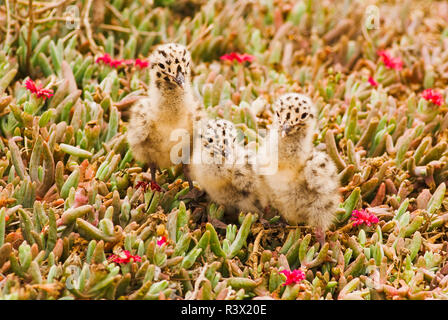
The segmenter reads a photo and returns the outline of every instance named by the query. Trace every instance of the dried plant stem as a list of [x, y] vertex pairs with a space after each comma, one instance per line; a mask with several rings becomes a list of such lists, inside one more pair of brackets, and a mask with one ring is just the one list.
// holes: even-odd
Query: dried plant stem
[[122, 24], [125, 20], [119, 11], [112, 5], [108, 2], [106, 0], [105, 4], [106, 8], [110, 10], [115, 17], [117, 17], [118, 21], [119, 19]]
[[260, 246], [260, 242], [264, 232], [264, 230], [261, 230], [258, 234], [255, 240], [253, 250], [250, 257], [249, 256], [249, 260], [253, 259], [253, 269], [255, 276], [255, 278], [258, 278], [258, 271], [257, 273], [258, 265], [258, 251]]
[[79, 29], [76, 29], [74, 30], [69, 33], [63, 38], [62, 37], [62, 42], [64, 43], [68, 40], [73, 36], [79, 32]]
[[202, 38], [206, 36], [213, 28], [213, 25], [210, 25], [206, 28], [204, 28], [196, 39], [189, 44], [188, 44], [187, 48], [190, 49], [196, 45], [196, 44], [200, 42]]
[[157, 31], [152, 32], [135, 30], [136, 31], [131, 30], [131, 29], [119, 26], [104, 24], [100, 24], [98, 27], [101, 29], [108, 30], [125, 33], [137, 33], [140, 35], [151, 37], [153, 36], [160, 35], [160, 32], [155, 32]]
[[99, 53], [98, 47], [97, 46], [93, 38], [92, 34], [92, 30], [89, 21], [89, 14], [92, 3], [93, 0], [88, 0], [86, 5], [84, 14], [83, 18], [83, 22], [86, 32], [86, 36], [88, 40], [90, 48], [95, 54]]
[[202, 268], [200, 274], [195, 282], [194, 290], [189, 300], [196, 300], [196, 298], [200, 288], [200, 285], [202, 281], [208, 279], [205, 277], [205, 273], [208, 267], [208, 265], [206, 262], [205, 264]]
[[39, 14], [51, 9], [56, 8], [58, 8], [67, 2], [71, 2], [74, 0], [61, 0], [61, 1], [54, 3], [49, 4], [45, 4], [45, 7], [39, 9], [34, 12], [37, 14]]
[[6, 22], [7, 26], [6, 31], [5, 43], [4, 48], [9, 46], [10, 38], [10, 36], [11, 20], [10, 13], [9, 0], [7, 0], [5, 1], [6, 11]]
[[353, 226], [353, 222], [352, 222], [350, 223], [349, 223], [339, 229], [335, 231], [335, 233], [339, 232], [340, 233], [346, 232], [352, 228]]
[[[41, 2], [35, 1], [34, 3], [33, 1], [33, 6], [37, 7], [40, 6], [40, 7], [48, 5], [48, 3]], [[15, 1], [19, 4], [25, 5], [28, 5], [28, 1], [24, 0], [17, 0]]]

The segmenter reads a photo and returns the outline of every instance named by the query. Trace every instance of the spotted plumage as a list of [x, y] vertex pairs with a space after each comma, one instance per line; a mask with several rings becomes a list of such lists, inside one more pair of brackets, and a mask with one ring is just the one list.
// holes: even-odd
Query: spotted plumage
[[316, 124], [316, 111], [312, 106], [312, 102], [309, 97], [301, 94], [290, 93], [282, 96], [276, 101], [274, 106], [276, 119], [275, 121], [281, 131], [280, 133], [283, 137], [288, 135], [290, 136], [297, 132], [306, 133], [303, 127], [307, 126], [311, 129], [307, 130], [313, 130]]
[[154, 78], [156, 86], [161, 89], [170, 90], [175, 90], [179, 87], [182, 87], [186, 80], [190, 78], [191, 74], [191, 56], [187, 49], [182, 45], [174, 43], [171, 43], [160, 46], [154, 50], [150, 59], [151, 63], [151, 78]]
[[325, 232], [332, 223], [339, 201], [339, 196], [338, 192], [339, 184], [336, 167], [331, 159], [326, 153], [315, 150], [313, 143], [313, 136], [316, 131], [317, 123], [317, 111], [310, 98], [300, 94], [287, 94], [280, 97], [274, 104], [275, 117], [274, 122], [274, 128], [279, 131], [278, 169], [275, 174], [262, 177], [262, 184], [258, 187], [262, 193], [269, 201], [269, 205], [277, 209], [286, 221], [290, 224], [295, 225], [299, 223], [305, 223], [316, 228], [316, 237], [323, 243], [325, 236]]
[[226, 120], [219, 119], [217, 120], [202, 121], [194, 146], [193, 161], [191, 165], [191, 173], [192, 177], [206, 192], [212, 201], [218, 204], [225, 206], [227, 213], [232, 216], [240, 211], [251, 212], [258, 212], [261, 210], [257, 206], [257, 198], [255, 182], [253, 178], [254, 174], [251, 167], [247, 162], [247, 153], [243, 145], [238, 142], [238, 133], [233, 123]]
[[[195, 97], [191, 85], [191, 57], [187, 49], [181, 45], [172, 43], [157, 46], [149, 58], [151, 64], [150, 73], [150, 83], [148, 97], [140, 100], [132, 107], [127, 136], [133, 155], [136, 160], [149, 165], [151, 172], [152, 180], [155, 181], [155, 172], [157, 168], [167, 168], [180, 162], [173, 162], [173, 157], [182, 162], [187, 162], [190, 156], [190, 148], [192, 144], [193, 128], [193, 122], [202, 112], [201, 106]], [[190, 179], [190, 188], [193, 185]]]

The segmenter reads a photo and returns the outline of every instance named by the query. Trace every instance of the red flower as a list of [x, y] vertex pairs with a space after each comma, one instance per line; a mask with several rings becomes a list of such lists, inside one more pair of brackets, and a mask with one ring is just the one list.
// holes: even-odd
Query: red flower
[[135, 61], [135, 65], [139, 67], [140, 69], [147, 68], [149, 66], [149, 62], [138, 58]]
[[403, 60], [402, 62], [401, 58], [395, 58], [391, 56], [388, 52], [383, 50], [379, 50], [377, 53], [380, 57], [381, 55], [382, 60], [386, 67], [390, 69], [401, 70], [403, 67]]
[[353, 226], [362, 225], [360, 224], [365, 224], [370, 227], [373, 224], [375, 224], [379, 222], [379, 220], [376, 216], [375, 214], [372, 214], [368, 212], [364, 209], [360, 210], [353, 210], [351, 220], [353, 220]]
[[159, 192], [163, 190], [161, 188], [156, 182], [152, 181], [151, 182], [151, 190], [153, 191], [155, 190]]
[[119, 67], [123, 65], [134, 65], [139, 67], [140, 68], [145, 68], [149, 66], [149, 62], [141, 59], [136, 59], [135, 61], [132, 59], [112, 59], [110, 55], [107, 53], [103, 54], [105, 55], [99, 57], [96, 59], [96, 63], [98, 63], [103, 62], [103, 63], [112, 67], [115, 68]]
[[25, 82], [25, 87], [32, 93], [36, 94], [37, 98], [39, 98], [43, 97], [45, 101], [45, 99], [50, 97], [53, 96], [53, 90], [51, 89], [43, 89], [43, 87], [41, 86], [37, 86], [33, 80], [29, 79], [28, 78]]
[[284, 284], [283, 285], [285, 286], [290, 284], [299, 283], [303, 280], [305, 279], [305, 273], [300, 269], [295, 269], [297, 270], [293, 270], [292, 272], [288, 270], [283, 270], [279, 272], [282, 273], [286, 276], [286, 280]]
[[240, 54], [235, 52], [231, 52], [233, 53], [226, 54], [220, 57], [221, 61], [222, 60], [232, 61], [237, 60], [239, 64], [245, 61], [252, 62], [255, 58], [254, 56], [244, 53], [245, 54]]
[[131, 258], [136, 262], [141, 262], [141, 257], [137, 255], [131, 255], [129, 251], [127, 250], [123, 250], [124, 258], [123, 255], [115, 255], [115, 254], [109, 257], [109, 260], [116, 263], [122, 264], [124, 263], [125, 264], [129, 263]]
[[376, 81], [375, 80], [371, 75], [368, 79], [369, 84], [374, 87], [378, 86], [378, 82]]
[[115, 60], [110, 61], [109, 65], [114, 68], [116, 68], [122, 65], [123, 64], [123, 60], [117, 59], [113, 59]]
[[[136, 185], [135, 187], [136, 189], [141, 188], [143, 188], [143, 190], [145, 193], [148, 187], [148, 183], [144, 181], [139, 181]], [[152, 181], [151, 182], [150, 186], [152, 191], [154, 191], [155, 190], [160, 192], [162, 190], [161, 188], [156, 182]]]
[[137, 189], [142, 188], [145, 193], [148, 187], [148, 183], [144, 181], [140, 181], [138, 182], [137, 183], [135, 187]]
[[96, 61], [98, 63], [102, 62], [107, 65], [112, 66], [110, 67], [116, 68], [123, 64], [125, 60], [117, 59], [112, 59], [112, 57], [107, 53], [104, 54], [104, 55], [97, 58]]
[[132, 65], [134, 64], [134, 60], [132, 59], [125, 59], [121, 60], [122, 63], [126, 65]]
[[443, 103], [443, 98], [442, 94], [432, 89], [425, 89], [422, 93], [422, 97], [426, 100], [431, 102], [435, 104], [436, 105], [441, 106]]
[[106, 64], [110, 64], [112, 61], [112, 59], [108, 53], [105, 53], [104, 55], [97, 58], [95, 62], [97, 63], [102, 62]]
[[160, 237], [159, 238], [157, 241], [157, 245], [160, 246], [165, 245], [163, 244], [167, 243], [167, 238], [164, 236]]

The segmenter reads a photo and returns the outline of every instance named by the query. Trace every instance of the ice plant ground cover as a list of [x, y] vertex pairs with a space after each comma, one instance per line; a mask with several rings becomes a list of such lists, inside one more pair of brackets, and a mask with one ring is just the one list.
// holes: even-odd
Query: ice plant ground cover
[[[255, 299], [448, 299], [447, 228], [448, 82], [448, 3], [444, 1], [370, 1], [376, 10], [369, 9], [360, 1], [206, 1], [196, 0], [156, 1], [157, 6], [148, 1], [2, 1], [0, 14], [0, 299]], [[275, 217], [267, 222], [254, 214], [243, 212], [235, 225], [223, 220], [224, 209], [202, 198], [194, 201], [185, 196], [189, 190], [180, 166], [164, 169], [157, 177], [158, 186], [150, 184], [150, 173], [132, 158], [125, 137], [130, 105], [147, 91], [150, 61], [146, 60], [154, 45], [173, 41], [187, 45], [193, 56], [193, 87], [210, 116], [224, 118], [237, 123], [251, 140], [258, 128], [266, 128], [272, 121], [271, 103], [283, 92], [301, 92], [310, 95], [319, 109], [319, 130], [314, 142], [328, 152], [336, 163], [341, 181], [341, 204], [325, 244], [320, 247], [310, 228], [285, 226]], [[77, 6], [80, 17], [73, 20], [66, 13]]]

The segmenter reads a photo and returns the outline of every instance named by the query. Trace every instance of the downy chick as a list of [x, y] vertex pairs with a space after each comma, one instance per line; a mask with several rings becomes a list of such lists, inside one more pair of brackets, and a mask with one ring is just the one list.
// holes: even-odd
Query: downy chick
[[336, 167], [331, 159], [326, 153], [315, 150], [313, 143], [313, 138], [317, 125], [317, 111], [310, 98], [300, 94], [291, 93], [281, 96], [274, 104], [275, 117], [273, 129], [278, 131], [279, 136], [278, 153], [278, 171], [274, 174], [260, 177], [263, 182], [258, 188], [265, 192], [265, 197], [269, 200], [269, 204], [278, 210], [285, 220], [292, 225], [300, 223], [305, 223], [316, 228], [315, 233], [317, 239], [322, 245], [325, 240], [325, 232], [332, 223], [339, 201], [339, 196], [338, 192], [339, 184]]
[[191, 176], [209, 196], [211, 200], [220, 205], [223, 205], [231, 218], [235, 218], [239, 211], [254, 212], [260, 212], [259, 204], [255, 195], [256, 187], [254, 179], [254, 173], [251, 167], [247, 162], [247, 153], [245, 149], [237, 140], [237, 130], [232, 122], [221, 119], [214, 120], [202, 121], [200, 130], [195, 141], [194, 147], [193, 158], [191, 166]]
[[[151, 55], [149, 59], [151, 64], [150, 71], [150, 83], [148, 97], [139, 101], [132, 107], [127, 136], [129, 144], [135, 159], [148, 165], [151, 172], [151, 185], [156, 185], [156, 168], [167, 168], [182, 161], [183, 165], [190, 156], [190, 149], [193, 137], [193, 122], [201, 112], [200, 104], [196, 101], [191, 84], [191, 56], [187, 49], [179, 44], [171, 43], [158, 46]], [[194, 188], [185, 165], [184, 174], [189, 181], [190, 191]], [[175, 134], [171, 142], [170, 136], [177, 129], [180, 134]]]

